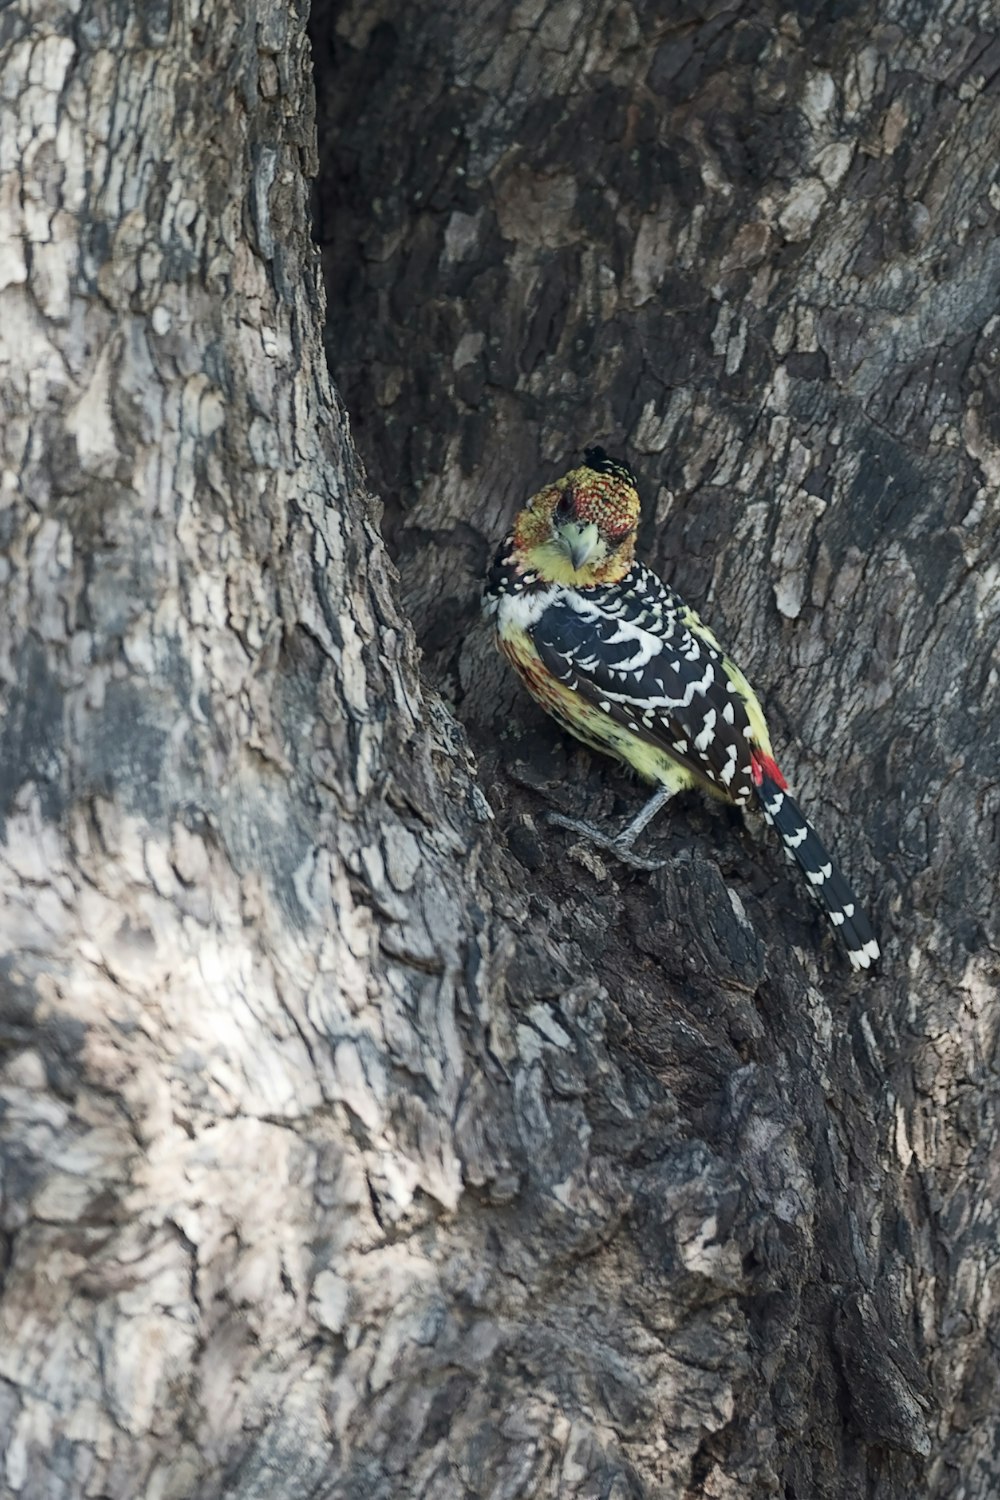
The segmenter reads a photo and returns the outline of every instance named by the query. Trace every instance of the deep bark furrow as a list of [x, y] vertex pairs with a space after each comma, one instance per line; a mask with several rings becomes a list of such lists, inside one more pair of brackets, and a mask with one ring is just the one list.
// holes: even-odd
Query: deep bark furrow
[[[318, 159], [305, 14], [274, 4], [79, 9], [12, 3], [0, 29], [0, 423], [3, 487], [0, 766], [0, 1489], [23, 1500], [97, 1495], [391, 1497], [994, 1495], [995, 1447], [997, 838], [996, 510], [1000, 465], [997, 48], [973, 5], [688, 11], [604, 4], [314, 7], [311, 28], [321, 106]], [[595, 438], [629, 453], [647, 498], [641, 549], [713, 621], [764, 692], [787, 771], [877, 914], [888, 962], [873, 984], [852, 982], [767, 835], [693, 801], [646, 835], [671, 861], [653, 877], [614, 867], [543, 824], [547, 804], [613, 819], [638, 790], [564, 740], [523, 702], [476, 619], [479, 578], [517, 503]], [[323, 357], [324, 292], [310, 236], [309, 179], [320, 163], [315, 217], [330, 300]]]

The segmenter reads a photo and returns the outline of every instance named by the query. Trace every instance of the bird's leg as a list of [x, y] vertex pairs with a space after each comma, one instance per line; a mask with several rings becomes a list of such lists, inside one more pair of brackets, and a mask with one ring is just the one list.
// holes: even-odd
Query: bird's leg
[[550, 813], [547, 820], [579, 834], [611, 853], [624, 862], [641, 869], [652, 870], [663, 867], [667, 861], [647, 859], [632, 853], [632, 844], [653, 818], [674, 794], [673, 788], [661, 784], [650, 797], [634, 818], [615, 836], [608, 835], [595, 825], [557, 813]]

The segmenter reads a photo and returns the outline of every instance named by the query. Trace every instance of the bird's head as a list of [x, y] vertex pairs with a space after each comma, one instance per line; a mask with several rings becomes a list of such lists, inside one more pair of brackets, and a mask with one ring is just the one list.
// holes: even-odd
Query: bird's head
[[600, 447], [587, 448], [584, 464], [535, 494], [515, 520], [514, 546], [524, 569], [537, 575], [540, 581], [583, 587], [618, 582], [632, 567], [640, 507], [635, 476], [626, 463], [608, 456]]

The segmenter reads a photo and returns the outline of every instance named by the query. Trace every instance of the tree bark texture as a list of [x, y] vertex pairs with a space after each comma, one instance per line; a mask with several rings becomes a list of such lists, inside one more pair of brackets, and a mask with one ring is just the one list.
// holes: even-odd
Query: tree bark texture
[[[624, 1204], [621, 1226], [573, 1274], [578, 1294], [613, 1310], [614, 1332], [590, 1314], [589, 1339], [561, 1357], [562, 1380], [536, 1355], [526, 1373], [598, 1452], [579, 1493], [851, 1495], [990, 1496], [1000, 1492], [997, 1416], [998, 948], [998, 637], [1000, 57], [992, 11], [968, 2], [777, 6], [556, 0], [546, 5], [314, 5], [321, 157], [317, 217], [329, 291], [328, 352], [374, 486], [386, 502], [386, 530], [430, 675], [466, 724], [533, 918], [577, 978], [597, 979], [614, 1065], [656, 1079], [634, 1148], [609, 1146]], [[772, 846], [701, 803], [667, 812], [654, 832], [672, 864], [658, 878], [637, 877], [542, 829], [545, 806], [622, 816], [639, 791], [548, 726], [494, 656], [476, 617], [479, 576], [516, 506], [596, 440], [632, 460], [647, 500], [641, 551], [718, 629], [762, 692], [786, 770], [872, 906], [887, 958], [875, 983], [853, 984], [834, 959], [794, 877], [781, 877]], [[508, 1002], [562, 1011], [561, 976], [542, 979], [508, 970]], [[640, 1381], [628, 1415], [596, 1372], [612, 1349]], [[705, 1385], [665, 1393], [639, 1371], [674, 1356]], [[581, 1104], [595, 1144], [609, 1122], [590, 1081]]]
[[[0, 810], [0, 1486], [16, 1500], [355, 1497], [986, 1496], [996, 1493], [996, 1289], [997, 617], [997, 100], [985, 12], [693, 10], [571, 5], [314, 11], [323, 124], [318, 220], [330, 289], [327, 354], [354, 417], [403, 576], [401, 597], [321, 345], [325, 303], [309, 235], [309, 180], [317, 166], [305, 9], [268, 0], [123, 6], [13, 0], [0, 20], [0, 444], [3, 476]], [[601, 435], [634, 458], [650, 500], [644, 550], [712, 618], [765, 692], [790, 771], [875, 907], [888, 957], [874, 984], [851, 981], [768, 841], [696, 803], [662, 821], [663, 872], [639, 878], [542, 829], [546, 800], [606, 814], [635, 803], [635, 788], [567, 743], [518, 698], [474, 618], [481, 566], [521, 497]]]

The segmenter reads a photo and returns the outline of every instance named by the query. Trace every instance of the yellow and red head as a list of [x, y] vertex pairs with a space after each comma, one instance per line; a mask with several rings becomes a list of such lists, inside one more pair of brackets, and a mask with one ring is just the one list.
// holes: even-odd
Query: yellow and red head
[[635, 537], [640, 508], [635, 478], [627, 464], [609, 457], [601, 448], [588, 448], [584, 465], [571, 471], [533, 496], [515, 522], [514, 543], [524, 567], [545, 581], [581, 587], [615, 582], [625, 576], [634, 561]]

